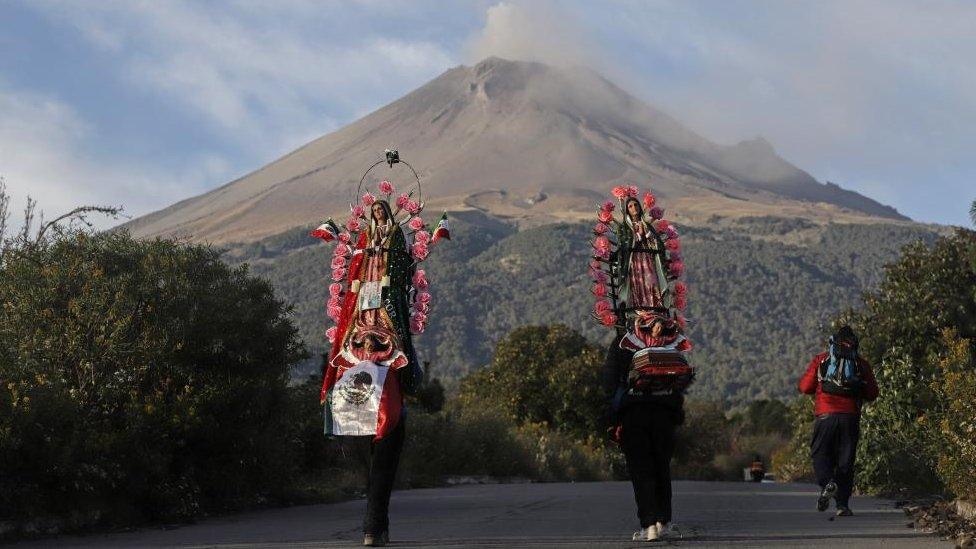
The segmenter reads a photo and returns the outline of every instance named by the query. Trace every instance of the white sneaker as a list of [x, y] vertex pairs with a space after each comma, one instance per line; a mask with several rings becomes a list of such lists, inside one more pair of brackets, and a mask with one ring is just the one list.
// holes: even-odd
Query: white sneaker
[[638, 531], [633, 534], [632, 539], [634, 541], [655, 541], [659, 539], [656, 525], [652, 525]]
[[654, 527], [657, 535], [655, 539], [663, 539], [672, 537], [674, 533], [673, 529], [673, 525], [671, 523], [665, 524], [658, 522]]

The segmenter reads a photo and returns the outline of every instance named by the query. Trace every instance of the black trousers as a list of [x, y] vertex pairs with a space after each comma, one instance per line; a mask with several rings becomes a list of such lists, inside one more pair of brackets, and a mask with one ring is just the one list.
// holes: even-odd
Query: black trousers
[[657, 522], [668, 524], [672, 517], [672, 493], [670, 463], [675, 448], [675, 428], [678, 421], [675, 410], [649, 403], [637, 403], [626, 406], [621, 412], [622, 431], [621, 443], [634, 490], [638, 518], [643, 529]]
[[818, 417], [815, 421], [811, 446], [811, 455], [818, 484], [823, 488], [832, 480], [837, 484], [836, 501], [839, 508], [848, 506], [854, 483], [854, 470], [857, 444], [859, 439], [859, 424], [860, 418], [858, 414], [827, 414]]
[[363, 526], [364, 533], [378, 534], [389, 529], [389, 504], [398, 465], [403, 446], [405, 435], [405, 418], [401, 417], [399, 423], [392, 432], [377, 442], [371, 443], [369, 468], [366, 493], [367, 497], [367, 503]]

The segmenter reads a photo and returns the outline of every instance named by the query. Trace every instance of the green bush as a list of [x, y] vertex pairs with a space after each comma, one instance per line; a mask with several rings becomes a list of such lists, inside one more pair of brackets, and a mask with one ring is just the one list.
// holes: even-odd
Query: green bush
[[289, 368], [303, 353], [285, 306], [274, 298], [270, 284], [249, 276], [246, 268], [231, 269], [209, 248], [162, 241], [135, 241], [123, 232], [98, 234], [74, 233], [7, 251], [0, 269], [0, 473], [0, 516], [23, 518], [47, 515], [73, 516], [77, 524], [185, 518], [216, 509], [231, 508], [273, 497], [295, 474], [287, 382]]
[[794, 399], [788, 406], [788, 417], [793, 428], [793, 432], [789, 442], [774, 452], [772, 458], [772, 470], [778, 481], [787, 482], [814, 481], [810, 451], [810, 443], [812, 438], [814, 414], [814, 402], [812, 398], [802, 396]]
[[937, 463], [937, 472], [951, 494], [976, 502], [976, 364], [973, 359], [972, 341], [957, 337], [954, 331], [948, 330], [943, 334], [944, 350], [938, 362], [940, 375], [933, 382], [933, 388], [942, 406], [937, 423], [931, 427], [935, 430], [940, 450]]
[[608, 403], [601, 384], [602, 351], [588, 343], [583, 336], [563, 325], [547, 326], [528, 326], [516, 329], [499, 342], [490, 365], [466, 377], [461, 384], [456, 405], [467, 410], [494, 409], [508, 416], [514, 424], [541, 424], [570, 435], [581, 441], [602, 437]]

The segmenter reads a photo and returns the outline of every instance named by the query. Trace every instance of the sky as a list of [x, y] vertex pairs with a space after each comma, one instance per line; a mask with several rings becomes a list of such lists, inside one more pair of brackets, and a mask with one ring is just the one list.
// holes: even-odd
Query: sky
[[918, 221], [969, 226], [968, 206], [976, 197], [976, 21], [976, 2], [828, 1], [507, 1], [435, 2], [291, 0], [263, 1], [118, 1], [0, 0], [0, 172], [17, 207], [30, 194], [50, 218], [80, 204], [122, 205], [130, 216], [142, 215], [229, 182], [396, 99], [455, 65], [475, 63], [488, 55], [591, 67], [714, 142], [730, 144], [762, 135], [780, 155], [822, 181], [832, 181], [883, 202]]

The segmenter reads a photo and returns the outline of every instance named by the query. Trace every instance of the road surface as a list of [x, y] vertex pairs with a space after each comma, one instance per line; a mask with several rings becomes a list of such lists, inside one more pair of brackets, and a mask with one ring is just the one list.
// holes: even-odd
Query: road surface
[[[675, 483], [675, 524], [682, 537], [654, 544], [629, 542], [637, 526], [631, 487], [625, 482], [477, 485], [395, 492], [391, 504], [391, 547], [635, 547], [647, 545], [693, 547], [883, 547], [887, 549], [914, 547], [952, 547], [948, 543], [905, 526], [910, 520], [889, 501], [856, 496], [852, 502], [856, 516], [833, 518], [833, 512], [815, 512], [816, 489], [813, 485], [684, 481]], [[55, 538], [15, 545], [19, 547], [142, 547], [299, 548], [356, 546], [361, 543], [360, 523], [365, 501], [258, 511], [214, 519], [174, 529], [149, 529], [125, 533]]]

